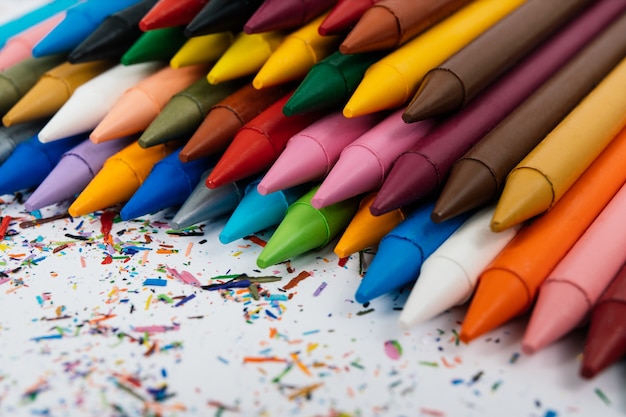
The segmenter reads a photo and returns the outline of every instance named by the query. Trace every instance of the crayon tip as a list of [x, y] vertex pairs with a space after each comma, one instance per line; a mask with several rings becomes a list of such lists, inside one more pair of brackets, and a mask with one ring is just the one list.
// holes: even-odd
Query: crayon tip
[[467, 343], [483, 334], [493, 330], [524, 312], [531, 302], [530, 294], [521, 279], [509, 271], [499, 269], [495, 270], [488, 269], [481, 275], [476, 292], [464, 319], [459, 337], [463, 342]]
[[496, 179], [492, 173], [482, 162], [471, 159], [460, 159], [453, 167], [446, 183], [442, 191], [439, 196], [431, 215], [432, 222], [439, 223], [481, 206], [491, 201], [498, 193], [498, 184]]
[[[400, 25], [395, 16], [383, 7], [371, 7], [362, 15], [357, 23], [341, 44], [339, 49], [341, 53], [346, 54], [362, 53], [372, 51], [390, 49], [397, 46], [399, 35], [399, 29]], [[372, 31], [371, 27], [382, 28], [390, 28], [387, 30]]]
[[441, 69], [435, 69], [426, 74], [417, 92], [403, 113], [402, 117], [405, 122], [411, 123], [437, 116], [451, 113], [459, 109], [463, 104], [465, 100], [465, 94], [462, 82], [453, 72]]
[[[589, 330], [585, 344], [583, 355], [583, 362], [580, 371], [581, 376], [586, 379], [590, 379], [617, 361], [626, 353], [625, 349], [626, 345], [626, 325], [622, 319], [626, 314], [626, 304], [620, 301], [614, 300], [603, 302], [597, 305], [594, 309]], [[595, 317], [602, 318], [601, 323]]]
[[179, 139], [193, 132], [202, 122], [203, 116], [199, 107], [198, 103], [187, 97], [183, 96], [174, 96], [166, 105], [157, 116], [142, 133], [138, 141], [139, 144], [143, 149]]
[[549, 209], [552, 205], [554, 201], [554, 195], [552, 187], [550, 183], [542, 173], [533, 169], [526, 169], [522, 168], [515, 169], [509, 174], [508, 178], [496, 207], [491, 224], [491, 229], [495, 232], [499, 232], [542, 213]]
[[582, 322], [592, 307], [591, 303], [579, 287], [564, 281], [548, 281], [541, 286], [537, 301], [533, 309], [531, 317], [522, 341], [522, 351], [529, 355], [533, 354], [564, 336]]
[[301, 39], [293, 37], [287, 37], [280, 46], [268, 59], [257, 73], [252, 82], [253, 86], [257, 89], [261, 89], [304, 78], [308, 71], [317, 61], [315, 53]]
[[2, 119], [3, 125], [8, 126], [34, 120], [46, 118], [58, 111], [71, 95], [72, 91], [64, 82], [57, 79], [52, 79], [48, 77], [42, 77], [9, 111]]
[[401, 73], [391, 66], [379, 61], [368, 68], [361, 82], [348, 101], [343, 110], [344, 117], [352, 118], [384, 110], [396, 108], [408, 100], [411, 89], [407, 84], [405, 79]]
[[336, 107], [343, 106], [345, 102], [336, 99], [346, 97], [347, 91], [346, 79], [340, 72], [333, 68], [327, 65], [317, 65], [314, 70], [311, 70], [286, 103], [283, 108], [283, 113], [288, 116]]

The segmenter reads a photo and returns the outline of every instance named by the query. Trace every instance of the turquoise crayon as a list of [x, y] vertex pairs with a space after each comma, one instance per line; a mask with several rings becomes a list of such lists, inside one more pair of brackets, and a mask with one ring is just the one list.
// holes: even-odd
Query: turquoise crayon
[[261, 179], [259, 178], [251, 183], [246, 187], [244, 196], [230, 217], [219, 235], [219, 239], [221, 243], [226, 244], [249, 235], [259, 232], [279, 224], [285, 216], [288, 208], [307, 191], [310, 189], [310, 185], [301, 185], [263, 195], [258, 192], [257, 187]]
[[81, 134], [53, 142], [44, 144], [39, 141], [36, 135], [23, 142], [18, 145], [10, 156], [0, 167], [0, 195], [12, 193], [37, 186], [46, 178], [61, 158], [63, 154], [89, 137], [85, 134]]
[[365, 303], [375, 298], [390, 292], [414, 281], [418, 278], [421, 267], [425, 259], [429, 256], [460, 227], [471, 213], [466, 213], [436, 225], [430, 218], [434, 203], [422, 205], [405, 220], [384, 236], [380, 243], [376, 254], [357, 290], [355, 296], [356, 302]]
[[180, 148], [162, 160], [155, 164], [150, 173], [141, 186], [124, 206], [120, 212], [121, 220], [128, 220], [136, 218], [168, 208], [181, 205], [190, 195], [200, 180], [203, 172], [213, 165], [208, 158], [201, 158], [184, 164], [179, 158]]

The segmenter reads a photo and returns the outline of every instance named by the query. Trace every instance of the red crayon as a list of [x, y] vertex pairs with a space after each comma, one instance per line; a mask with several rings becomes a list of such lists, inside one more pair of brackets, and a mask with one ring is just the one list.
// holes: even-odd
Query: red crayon
[[320, 25], [318, 29], [319, 34], [323, 36], [336, 35], [342, 34], [352, 28], [367, 9], [380, 0], [339, 0], [329, 14]]
[[292, 91], [265, 110], [241, 128], [218, 162], [206, 181], [208, 187], [213, 188], [257, 174], [270, 167], [284, 149], [288, 140], [297, 133], [320, 117], [322, 113], [314, 112], [309, 114], [290, 116], [285, 116], [281, 110], [290, 97]]
[[169, 27], [182, 26], [188, 24], [202, 9], [210, 0], [160, 0], [141, 20], [139, 24], [140, 30], [145, 31]]
[[337, 0], [265, 0], [244, 26], [244, 32], [250, 34], [278, 30], [293, 29], [299, 27], [312, 20], [323, 12], [330, 8]]
[[626, 354], [626, 265], [624, 265], [605, 291], [592, 311], [591, 321], [584, 348], [581, 375], [585, 378], [591, 378], [621, 358]]

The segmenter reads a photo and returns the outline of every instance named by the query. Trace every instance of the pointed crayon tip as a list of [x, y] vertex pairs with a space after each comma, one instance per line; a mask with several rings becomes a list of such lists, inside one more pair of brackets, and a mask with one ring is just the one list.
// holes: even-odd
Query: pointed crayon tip
[[[378, 50], [390, 49], [397, 46], [399, 37], [399, 23], [394, 15], [384, 8], [380, 7], [371, 7], [362, 15], [354, 27], [346, 37], [340, 46], [340, 51], [345, 54], [361, 53]], [[372, 31], [371, 27], [382, 28], [387, 28], [387, 30], [382, 30]]]
[[427, 73], [412, 101], [409, 104], [402, 116], [405, 122], [410, 123], [441, 115], [448, 114], [457, 110], [462, 106], [465, 100], [465, 93], [462, 82], [454, 73], [449, 71], [436, 69]]

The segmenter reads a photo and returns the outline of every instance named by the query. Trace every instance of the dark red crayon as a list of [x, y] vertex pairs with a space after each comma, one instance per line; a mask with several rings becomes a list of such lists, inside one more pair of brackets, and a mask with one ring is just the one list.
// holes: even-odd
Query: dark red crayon
[[336, 0], [265, 0], [262, 4], [244, 25], [244, 32], [249, 34], [277, 30], [293, 29], [299, 27], [312, 20], [326, 10], [333, 6]]
[[380, 0], [339, 0], [321, 24], [318, 29], [319, 34], [323, 36], [337, 35], [348, 32], [352, 28], [367, 9]]
[[139, 24], [140, 29], [144, 31], [186, 25], [192, 21], [193, 19], [210, 0], [160, 0], [141, 20]]

